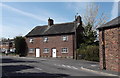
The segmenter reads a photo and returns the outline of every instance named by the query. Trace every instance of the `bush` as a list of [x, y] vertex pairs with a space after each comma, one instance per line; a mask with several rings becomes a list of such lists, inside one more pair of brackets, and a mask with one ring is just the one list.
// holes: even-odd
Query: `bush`
[[99, 46], [94, 45], [90, 45], [86, 46], [87, 45], [81, 45], [83, 46], [79, 48], [77, 52], [78, 52], [78, 57], [77, 55], [78, 59], [82, 59], [92, 61], [99, 61]]
[[20, 36], [19, 36], [15, 38], [15, 48], [16, 48], [15, 52], [17, 55], [18, 53], [21, 58], [23, 55], [23, 57], [28, 55], [27, 54], [28, 49], [27, 44], [24, 37]]

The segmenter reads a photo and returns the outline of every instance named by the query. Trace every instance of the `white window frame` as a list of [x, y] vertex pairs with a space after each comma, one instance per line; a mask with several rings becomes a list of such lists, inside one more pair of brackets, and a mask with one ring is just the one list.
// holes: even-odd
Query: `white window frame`
[[68, 41], [68, 36], [62, 36], [62, 41]]
[[62, 53], [68, 53], [68, 48], [62, 48], [61, 54]]
[[33, 43], [34, 39], [33, 41], [33, 38], [30, 38], [29, 41], [31, 43]]
[[[35, 51], [35, 49], [34, 48], [29, 48], [29, 54], [30, 53], [34, 53]], [[31, 49], [31, 52], [30, 50]]]
[[43, 40], [43, 42], [48, 42], [48, 37], [44, 37]]
[[43, 53], [49, 53], [49, 48], [44, 48], [43, 51]]
[[8, 46], [8, 43], [5, 43], [5, 46]]

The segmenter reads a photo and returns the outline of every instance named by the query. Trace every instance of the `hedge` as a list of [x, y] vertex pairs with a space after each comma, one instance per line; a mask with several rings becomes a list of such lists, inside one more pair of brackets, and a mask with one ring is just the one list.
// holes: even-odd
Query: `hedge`
[[99, 61], [99, 46], [95, 45], [86, 45], [88, 46], [85, 45], [81, 47], [80, 47], [77, 52], [78, 54], [77, 58], [80, 59], [82, 59], [90, 61]]

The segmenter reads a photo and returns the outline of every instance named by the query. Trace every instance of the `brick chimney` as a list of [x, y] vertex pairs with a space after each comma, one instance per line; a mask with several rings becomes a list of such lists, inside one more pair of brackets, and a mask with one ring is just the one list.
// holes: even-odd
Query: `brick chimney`
[[49, 17], [48, 22], [48, 26], [50, 26], [54, 24], [54, 23], [53, 19], [50, 19]]
[[80, 14], [78, 17], [77, 15], [76, 22], [80, 25], [82, 25], [82, 22]]

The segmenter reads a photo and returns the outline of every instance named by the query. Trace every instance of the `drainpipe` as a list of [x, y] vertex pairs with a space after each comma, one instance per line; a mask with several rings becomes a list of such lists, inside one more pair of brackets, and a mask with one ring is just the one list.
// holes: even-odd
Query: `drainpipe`
[[106, 64], [105, 51], [105, 41], [104, 36], [105, 38], [104, 29], [102, 29], [102, 52], [103, 64], [103, 69], [106, 69]]

